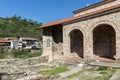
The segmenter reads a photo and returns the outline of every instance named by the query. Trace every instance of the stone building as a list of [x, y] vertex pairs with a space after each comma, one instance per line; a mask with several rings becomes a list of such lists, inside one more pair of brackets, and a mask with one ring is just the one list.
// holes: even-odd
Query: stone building
[[49, 55], [49, 60], [62, 58], [63, 57], [79, 56], [81, 58], [89, 60], [90, 59], [94, 59], [95, 56], [99, 57], [117, 60], [120, 59], [120, 0], [104, 0], [100, 2], [86, 7], [78, 10], [74, 11], [74, 16], [70, 18], [67, 18], [65, 19], [52, 22], [51, 22], [40, 27], [38, 28], [43, 29], [43, 55]]

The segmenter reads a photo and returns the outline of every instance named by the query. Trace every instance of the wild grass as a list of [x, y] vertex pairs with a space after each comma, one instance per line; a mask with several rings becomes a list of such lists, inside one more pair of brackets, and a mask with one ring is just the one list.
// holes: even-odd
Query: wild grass
[[69, 79], [73, 78], [74, 79], [76, 77], [81, 79], [79, 80], [109, 80], [115, 72], [117, 70], [114, 68], [103, 66], [101, 66], [97, 68], [96, 67], [94, 68], [95, 67], [87, 68], [83, 68], [83, 70], [77, 72], [77, 73], [67, 76], [67, 78], [71, 78]]
[[63, 72], [70, 70], [66, 67], [62, 66], [54, 68], [52, 68], [54, 69], [42, 71], [42, 74], [45, 75], [53, 75]]
[[16, 50], [9, 52], [0, 52], [0, 59], [3, 59], [11, 57], [12, 58], [16, 58], [25, 59], [35, 57], [43, 55], [41, 54], [43, 53], [39, 50], [32, 52], [30, 51], [32, 50], [26, 49], [24, 50]]

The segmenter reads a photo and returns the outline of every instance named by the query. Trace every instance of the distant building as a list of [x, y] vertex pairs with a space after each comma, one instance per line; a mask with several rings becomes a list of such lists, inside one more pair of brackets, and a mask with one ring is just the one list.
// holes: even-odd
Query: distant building
[[[15, 49], [19, 49], [18, 45], [19, 41], [17, 40], [9, 40], [3, 39], [5, 40], [0, 40], [0, 49], [3, 50], [9, 51]], [[22, 47], [21, 46], [21, 48], [22, 48]]]
[[29, 49], [33, 49], [40, 48], [39, 40], [35, 38], [24, 37], [20, 37], [19, 39], [20, 43], [21, 41], [23, 45], [23, 48]]
[[4, 50], [3, 49], [3, 46], [6, 50], [10, 49], [10, 42], [11, 44], [10, 40], [0, 40], [0, 51]]
[[9, 51], [14, 50], [21, 49], [19, 50], [24, 49], [36, 49], [40, 48], [39, 40], [35, 38], [21, 37], [19, 39], [15, 38], [8, 37], [10, 38], [6, 37], [8, 38], [0, 38], [0, 51], [3, 50]]

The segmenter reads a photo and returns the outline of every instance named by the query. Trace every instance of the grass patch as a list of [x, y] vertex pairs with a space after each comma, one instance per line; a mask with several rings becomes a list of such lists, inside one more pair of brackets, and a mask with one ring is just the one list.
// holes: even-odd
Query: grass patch
[[79, 71], [76, 73], [69, 76], [66, 77], [72, 79], [73, 78], [74, 80], [74, 77], [80, 77], [80, 80], [109, 80], [116, 70], [115, 68], [106, 67], [104, 66], [100, 66], [102, 67], [98, 67], [97, 69], [94, 67], [88, 67], [84, 68], [80, 71]]
[[42, 71], [42, 74], [45, 75], [53, 75], [63, 72], [70, 70], [66, 67], [62, 66], [54, 68], [52, 68], [54, 69]]
[[95, 70], [98, 71], [103, 71], [108, 69], [108, 67], [104, 66], [100, 66], [100, 67]]
[[31, 53], [23, 54], [16, 57], [18, 58], [25, 59], [34, 57], [41, 56], [41, 53], [35, 52], [37, 53]]
[[42, 54], [42, 53], [39, 49], [39, 51], [32, 52], [28, 49], [24, 50], [18, 50], [13, 52], [14, 57], [17, 58], [25, 59], [33, 57], [41, 56]]
[[0, 59], [3, 59], [7, 57], [5, 56], [9, 54], [5, 53], [2, 53], [1, 51], [0, 55]]
[[67, 78], [74, 78], [72, 77], [79, 76], [81, 73], [81, 71], [78, 71], [78, 72], [71, 75], [67, 76]]
[[67, 78], [72, 78], [80, 75], [81, 74], [85, 73], [87, 70], [87, 72], [91, 72], [94, 71], [94, 68], [92, 67], [88, 68], [84, 68], [76, 73], [75, 73], [71, 75], [67, 76]]
[[99, 76], [97, 80], [109, 80], [115, 72], [117, 70], [114, 68], [107, 67], [106, 70], [103, 70], [98, 73], [103, 75], [100, 77]]

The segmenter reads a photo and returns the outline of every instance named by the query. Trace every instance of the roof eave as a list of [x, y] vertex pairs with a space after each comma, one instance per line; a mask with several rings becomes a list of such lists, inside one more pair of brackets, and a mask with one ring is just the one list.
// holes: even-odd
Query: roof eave
[[76, 14], [87, 10], [90, 9], [100, 6], [104, 4], [109, 3], [117, 0], [104, 0], [101, 2], [99, 2], [86, 7], [73, 11], [73, 14]]
[[[61, 24], [75, 20], [87, 17], [97, 14], [107, 11], [114, 10], [112, 9], [120, 8], [120, 4], [116, 5], [106, 8], [96, 11], [88, 13], [85, 14], [77, 17], [68, 18], [67, 20], [63, 19], [61, 22], [61, 20], [49, 23], [45, 25], [39, 27], [37, 28], [41, 29], [45, 28], [50, 27]], [[57, 22], [58, 22], [58, 23], [57, 24]], [[52, 25], [52, 23], [53, 23], [53, 24]], [[49, 24], [50, 24], [50, 25], [49, 26]]]

